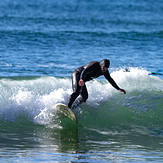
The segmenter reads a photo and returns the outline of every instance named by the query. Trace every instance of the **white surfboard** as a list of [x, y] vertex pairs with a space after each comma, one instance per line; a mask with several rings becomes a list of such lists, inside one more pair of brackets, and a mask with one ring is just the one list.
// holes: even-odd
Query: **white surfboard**
[[78, 123], [77, 117], [76, 116], [74, 112], [67, 106], [61, 103], [59, 103], [55, 105], [55, 108], [61, 113], [65, 116], [72, 120], [73, 121], [77, 123]]

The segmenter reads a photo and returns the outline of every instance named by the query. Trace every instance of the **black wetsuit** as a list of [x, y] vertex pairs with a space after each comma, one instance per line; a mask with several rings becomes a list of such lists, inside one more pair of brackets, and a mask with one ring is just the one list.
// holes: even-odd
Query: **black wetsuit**
[[80, 94], [80, 97], [78, 99], [78, 103], [86, 102], [86, 101], [88, 98], [88, 94], [87, 89], [85, 83], [84, 86], [79, 86], [79, 80], [82, 79], [86, 82], [98, 77], [102, 75], [104, 75], [106, 79], [110, 82], [111, 85], [118, 90], [120, 89], [113, 79], [111, 77], [109, 73], [109, 71], [107, 71], [103, 73], [101, 70], [100, 62], [94, 61], [92, 61], [85, 65], [76, 69], [72, 74], [71, 76], [72, 80], [72, 84], [73, 92], [70, 97], [68, 104], [68, 106], [70, 109], [73, 103]]

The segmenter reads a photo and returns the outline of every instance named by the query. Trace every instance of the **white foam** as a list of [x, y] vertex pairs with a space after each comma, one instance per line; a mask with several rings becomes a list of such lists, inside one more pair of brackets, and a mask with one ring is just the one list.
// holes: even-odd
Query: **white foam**
[[0, 88], [1, 88], [1, 92], [0, 96], [1, 100], [0, 109], [0, 118], [1, 120], [10, 121], [15, 121], [17, 118], [22, 117], [26, 118], [29, 120], [35, 122], [33, 123], [46, 124], [53, 119], [55, 113], [54, 109], [54, 105], [57, 103], [67, 103], [71, 88], [71, 84], [69, 84], [70, 79], [60, 79], [48, 77], [44, 77], [46, 78], [41, 78], [33, 80], [22, 80], [18, 81], [9, 79], [1, 79]]

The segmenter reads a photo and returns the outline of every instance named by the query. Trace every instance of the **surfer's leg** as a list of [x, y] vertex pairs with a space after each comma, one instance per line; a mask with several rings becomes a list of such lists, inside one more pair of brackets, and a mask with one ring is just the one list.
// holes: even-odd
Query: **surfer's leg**
[[72, 86], [73, 92], [70, 97], [69, 99], [68, 106], [70, 109], [73, 103], [79, 95], [80, 94], [80, 90], [81, 88], [78, 83], [80, 78], [80, 73], [76, 71], [74, 71], [71, 76], [72, 80]]
[[86, 101], [88, 98], [88, 92], [85, 84], [81, 89], [80, 91], [80, 95], [78, 99], [80, 105], [82, 102], [86, 102]]
[[79, 92], [75, 92], [71, 94], [68, 104], [68, 106], [70, 109], [72, 105], [76, 99], [79, 95]]

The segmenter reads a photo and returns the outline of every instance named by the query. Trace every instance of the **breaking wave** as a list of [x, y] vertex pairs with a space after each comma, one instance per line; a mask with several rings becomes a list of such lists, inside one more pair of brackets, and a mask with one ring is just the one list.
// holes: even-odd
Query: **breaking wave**
[[[88, 101], [76, 109], [79, 120], [79, 125], [83, 125], [87, 127], [102, 128], [117, 128], [117, 126], [130, 127], [134, 126], [157, 127], [162, 127], [163, 119], [162, 120], [163, 106], [163, 80], [155, 76], [149, 75], [149, 72], [141, 68], [129, 68], [127, 72], [122, 69], [118, 70], [112, 71], [111, 75], [118, 85], [122, 88], [126, 90], [127, 94], [124, 95], [116, 90], [103, 78], [86, 83], [88, 88], [89, 96]], [[60, 103], [67, 104], [69, 96], [72, 92], [71, 87], [71, 78], [42, 77], [14, 77], [6, 78], [0, 77], [0, 122], [15, 122], [20, 119], [24, 119], [35, 124], [56, 127], [61, 127], [60, 120], [57, 115], [55, 109], [55, 104]]]

